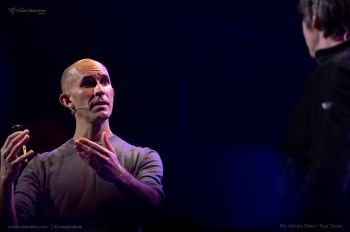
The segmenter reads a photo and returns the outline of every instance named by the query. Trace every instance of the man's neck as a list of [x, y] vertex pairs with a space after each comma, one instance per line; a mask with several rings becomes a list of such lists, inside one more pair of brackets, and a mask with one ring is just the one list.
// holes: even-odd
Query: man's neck
[[330, 48], [338, 45], [344, 42], [342, 41], [344, 40], [342, 40], [326, 39], [325, 40], [321, 40], [318, 48], [319, 50], [322, 49]]
[[318, 43], [316, 51], [323, 49], [325, 49], [333, 47], [338, 45], [346, 41], [349, 38], [344, 38], [343, 36], [335, 38], [325, 38], [323, 34], [323, 32], [321, 36], [321, 37]]
[[73, 137], [74, 140], [81, 138], [86, 138], [93, 141], [100, 141], [102, 136], [102, 132], [106, 132], [108, 138], [112, 136], [113, 134], [110, 128], [109, 124], [109, 120], [107, 119], [100, 123], [81, 123], [77, 122], [74, 136]]

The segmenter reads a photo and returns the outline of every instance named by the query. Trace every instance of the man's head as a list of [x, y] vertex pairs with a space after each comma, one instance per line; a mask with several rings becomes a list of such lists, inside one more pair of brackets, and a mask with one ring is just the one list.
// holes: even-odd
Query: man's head
[[[349, 31], [350, 25], [350, 0], [300, 0], [299, 5], [299, 10], [303, 17], [303, 32], [311, 55], [314, 56], [314, 54], [317, 49], [317, 43], [319, 43], [319, 39], [330, 39], [337, 40], [340, 38], [342, 39], [345, 33]], [[320, 34], [322, 38], [318, 38]]]
[[112, 112], [114, 92], [108, 72], [105, 66], [97, 61], [90, 59], [83, 59], [74, 63], [64, 70], [61, 79], [61, 85], [62, 93], [59, 98], [61, 104], [70, 109], [77, 119], [83, 119], [92, 122], [100, 119], [104, 120], [109, 118]]

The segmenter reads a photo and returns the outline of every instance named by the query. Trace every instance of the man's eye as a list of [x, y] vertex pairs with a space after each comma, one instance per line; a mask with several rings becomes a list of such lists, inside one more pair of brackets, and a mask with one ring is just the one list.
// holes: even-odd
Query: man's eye
[[83, 81], [81, 85], [81, 87], [87, 88], [94, 87], [95, 87], [96, 83], [95, 81]]
[[110, 83], [108, 79], [103, 79], [99, 82], [103, 85], [109, 85]]

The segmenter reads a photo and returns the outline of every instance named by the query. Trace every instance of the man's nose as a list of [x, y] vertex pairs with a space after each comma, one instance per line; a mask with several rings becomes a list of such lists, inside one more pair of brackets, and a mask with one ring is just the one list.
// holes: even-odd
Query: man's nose
[[100, 82], [97, 82], [97, 83], [94, 89], [94, 94], [98, 96], [105, 94], [105, 91], [103, 87]]

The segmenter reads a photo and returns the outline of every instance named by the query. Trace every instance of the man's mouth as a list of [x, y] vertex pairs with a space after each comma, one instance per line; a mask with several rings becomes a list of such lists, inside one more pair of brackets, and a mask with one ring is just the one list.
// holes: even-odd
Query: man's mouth
[[110, 104], [106, 101], [97, 101], [99, 102], [95, 102], [91, 104], [91, 108], [95, 107], [96, 106], [108, 105], [107, 106]]

